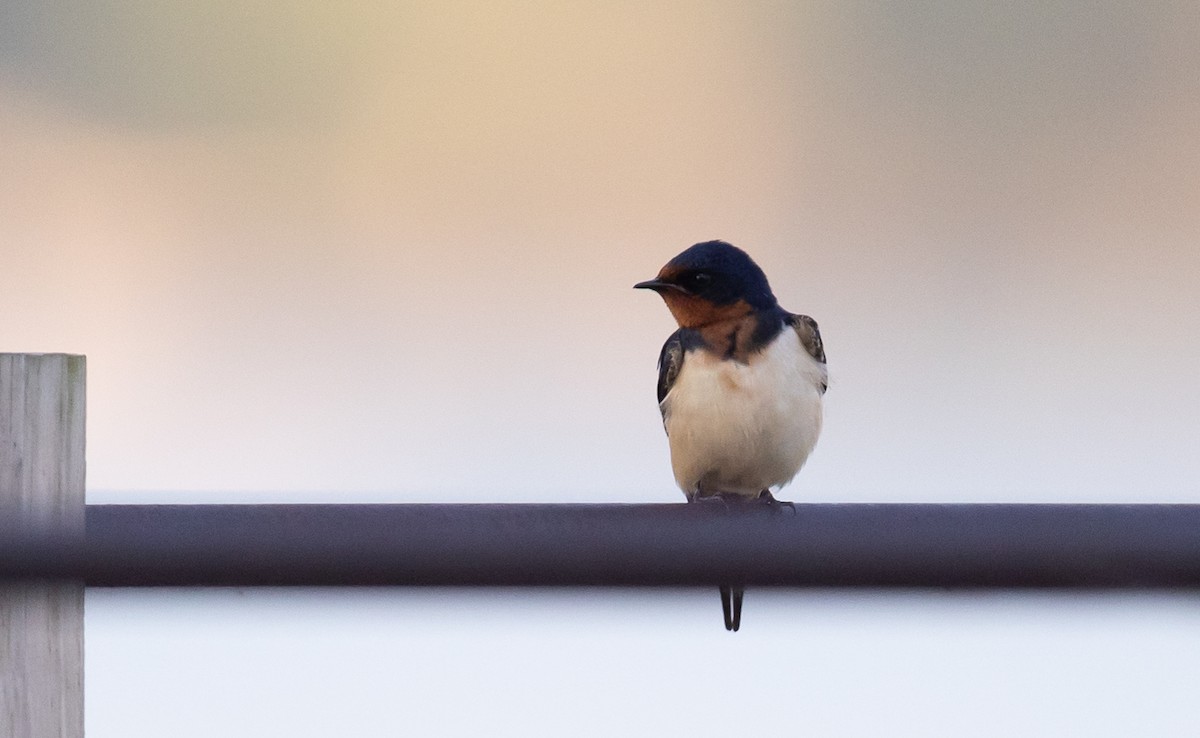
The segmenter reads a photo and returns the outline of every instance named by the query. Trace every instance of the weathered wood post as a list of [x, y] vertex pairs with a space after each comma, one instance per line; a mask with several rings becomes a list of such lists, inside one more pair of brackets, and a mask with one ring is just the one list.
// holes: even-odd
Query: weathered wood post
[[[0, 354], [0, 535], [36, 535], [43, 532], [82, 535], [85, 515], [85, 356], [60, 354]], [[83, 666], [84, 586], [82, 581], [0, 582], [0, 736], [7, 738], [82, 738], [84, 722]]]

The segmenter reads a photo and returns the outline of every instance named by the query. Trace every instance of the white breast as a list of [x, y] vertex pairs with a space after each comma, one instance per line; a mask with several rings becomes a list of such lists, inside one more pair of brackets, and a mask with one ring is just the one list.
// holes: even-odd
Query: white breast
[[822, 420], [822, 386], [826, 379], [826, 367], [808, 354], [794, 331], [786, 328], [766, 349], [752, 356], [748, 365], [721, 359], [701, 350], [689, 352], [672, 388], [662, 404], [675, 478], [686, 494], [728, 494], [756, 496], [763, 490], [788, 484], [803, 465], [819, 437]]

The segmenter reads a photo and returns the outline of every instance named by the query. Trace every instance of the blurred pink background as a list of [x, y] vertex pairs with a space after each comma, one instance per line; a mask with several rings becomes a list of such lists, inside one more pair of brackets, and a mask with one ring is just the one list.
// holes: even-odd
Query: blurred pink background
[[[766, 270], [784, 307], [816, 317], [824, 332], [832, 376], [825, 433], [807, 467], [782, 497], [805, 501], [1200, 501], [1200, 7], [1193, 3], [614, 3], [591, 7], [552, 3], [161, 3], [10, 0], [0, 12], [0, 305], [0, 351], [70, 351], [89, 355], [89, 501], [678, 501], [654, 398], [655, 356], [674, 324], [658, 300], [629, 288], [692, 242], [722, 237], [748, 250]], [[1038, 630], [1046, 604], [821, 601], [827, 626], [859, 606], [878, 608], [869, 639], [848, 631], [820, 657], [790, 635], [797, 604], [780, 593], [749, 600], [742, 639], [767, 638], [759, 651], [722, 645], [738, 683], [767, 693], [803, 664], [865, 689], [889, 690], [908, 677], [880, 672], [877, 683], [838, 669], [937, 651], [945, 668], [911, 676], [956, 689], [998, 658], [992, 625], [1022, 607], [1020, 642], [1053, 651], [1049, 669], [1018, 665], [1029, 690], [1001, 736], [1055, 724], [1035, 695], [1065, 690], [1083, 705], [1131, 693], [1152, 701], [1200, 677], [1195, 605], [1113, 605], [1071, 652], [1053, 652], [1063, 630]], [[228, 634], [188, 641], [193, 611], [114, 592], [89, 592], [89, 735], [187, 735], [187, 724], [130, 729], [120, 701], [155, 689], [154, 669], [188, 663], [171, 677], [182, 681]], [[584, 620], [620, 643], [630, 629], [680, 641], [660, 654], [665, 692], [684, 702], [730, 693], [719, 664], [679, 660], [720, 634], [715, 592], [673, 599], [642, 593], [631, 615], [596, 594]], [[291, 611], [265, 603], [230, 626], [264, 696], [279, 664], [275, 651], [254, 651], [254, 622]], [[1157, 682], [1105, 661], [1103, 644], [1150, 617], [1144, 641], [1124, 641], [1130, 659], [1152, 651]], [[387, 693], [409, 641], [377, 621], [385, 661], [363, 682]], [[650, 725], [730, 732], [737, 720], [673, 717], [660, 702], [636, 702]], [[446, 643], [500, 637], [511, 621], [481, 625], [445, 605]], [[598, 667], [585, 656], [603, 649], [580, 627], [562, 641], [584, 670], [618, 679], [638, 662]], [[828, 736], [845, 713], [807, 703], [808, 726]], [[344, 668], [346, 613], [322, 657]], [[566, 600], [520, 611], [541, 624], [557, 620]], [[1125, 728], [1114, 706], [1081, 733]], [[158, 627], [164, 644], [138, 657], [131, 648]], [[895, 612], [908, 632], [912, 654], [888, 636]], [[991, 670], [962, 706], [1000, 689]], [[457, 684], [453, 670], [424, 686], [441, 695]], [[645, 623], [687, 612], [681, 632]], [[301, 617], [293, 644], [325, 631]], [[947, 641], [936, 618], [967, 618]], [[243, 734], [202, 721], [195, 734]], [[909, 700], [922, 716], [937, 688]], [[861, 733], [899, 735], [894, 722]], [[1120, 674], [1097, 685], [1086, 674]]]

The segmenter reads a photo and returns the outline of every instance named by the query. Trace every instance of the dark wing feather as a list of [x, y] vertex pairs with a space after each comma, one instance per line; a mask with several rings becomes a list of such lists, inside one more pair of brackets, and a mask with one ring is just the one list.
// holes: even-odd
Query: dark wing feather
[[[822, 364], [826, 364], [826, 357], [820, 333], [816, 321], [811, 317], [804, 315], [795, 315], [789, 314], [786, 319], [787, 323], [795, 330], [803, 346], [812, 357]], [[827, 385], [822, 384], [822, 391], [827, 390]]]
[[683, 331], [681, 328], [671, 335], [663, 345], [658, 362], [658, 374], [657, 395], [660, 405], [671, 389], [679, 374], [684, 358]]

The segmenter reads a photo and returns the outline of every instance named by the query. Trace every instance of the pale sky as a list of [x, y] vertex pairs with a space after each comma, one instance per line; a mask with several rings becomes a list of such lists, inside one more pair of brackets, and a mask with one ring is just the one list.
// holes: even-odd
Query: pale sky
[[[1200, 304], [1200, 7], [1194, 3], [612, 3], [590, 8], [558, 4], [213, 2], [180, 7], [149, 2], [9, 0], [0, 7], [0, 250], [5, 282], [0, 351], [68, 351], [89, 356], [88, 501], [666, 502], [678, 500], [654, 396], [656, 352], [674, 325], [658, 299], [630, 288], [692, 242], [723, 237], [752, 253], [785, 307], [820, 321], [832, 372], [822, 441], [784, 498], [811, 501], [1200, 502]], [[722, 631], [716, 592], [90, 592], [87, 601], [87, 730], [92, 737], [562, 733], [726, 735], [733, 731], [830, 735], [1186, 735], [1200, 720], [1190, 689], [1200, 675], [1200, 602], [1191, 597], [750, 592], [739, 634]]]

